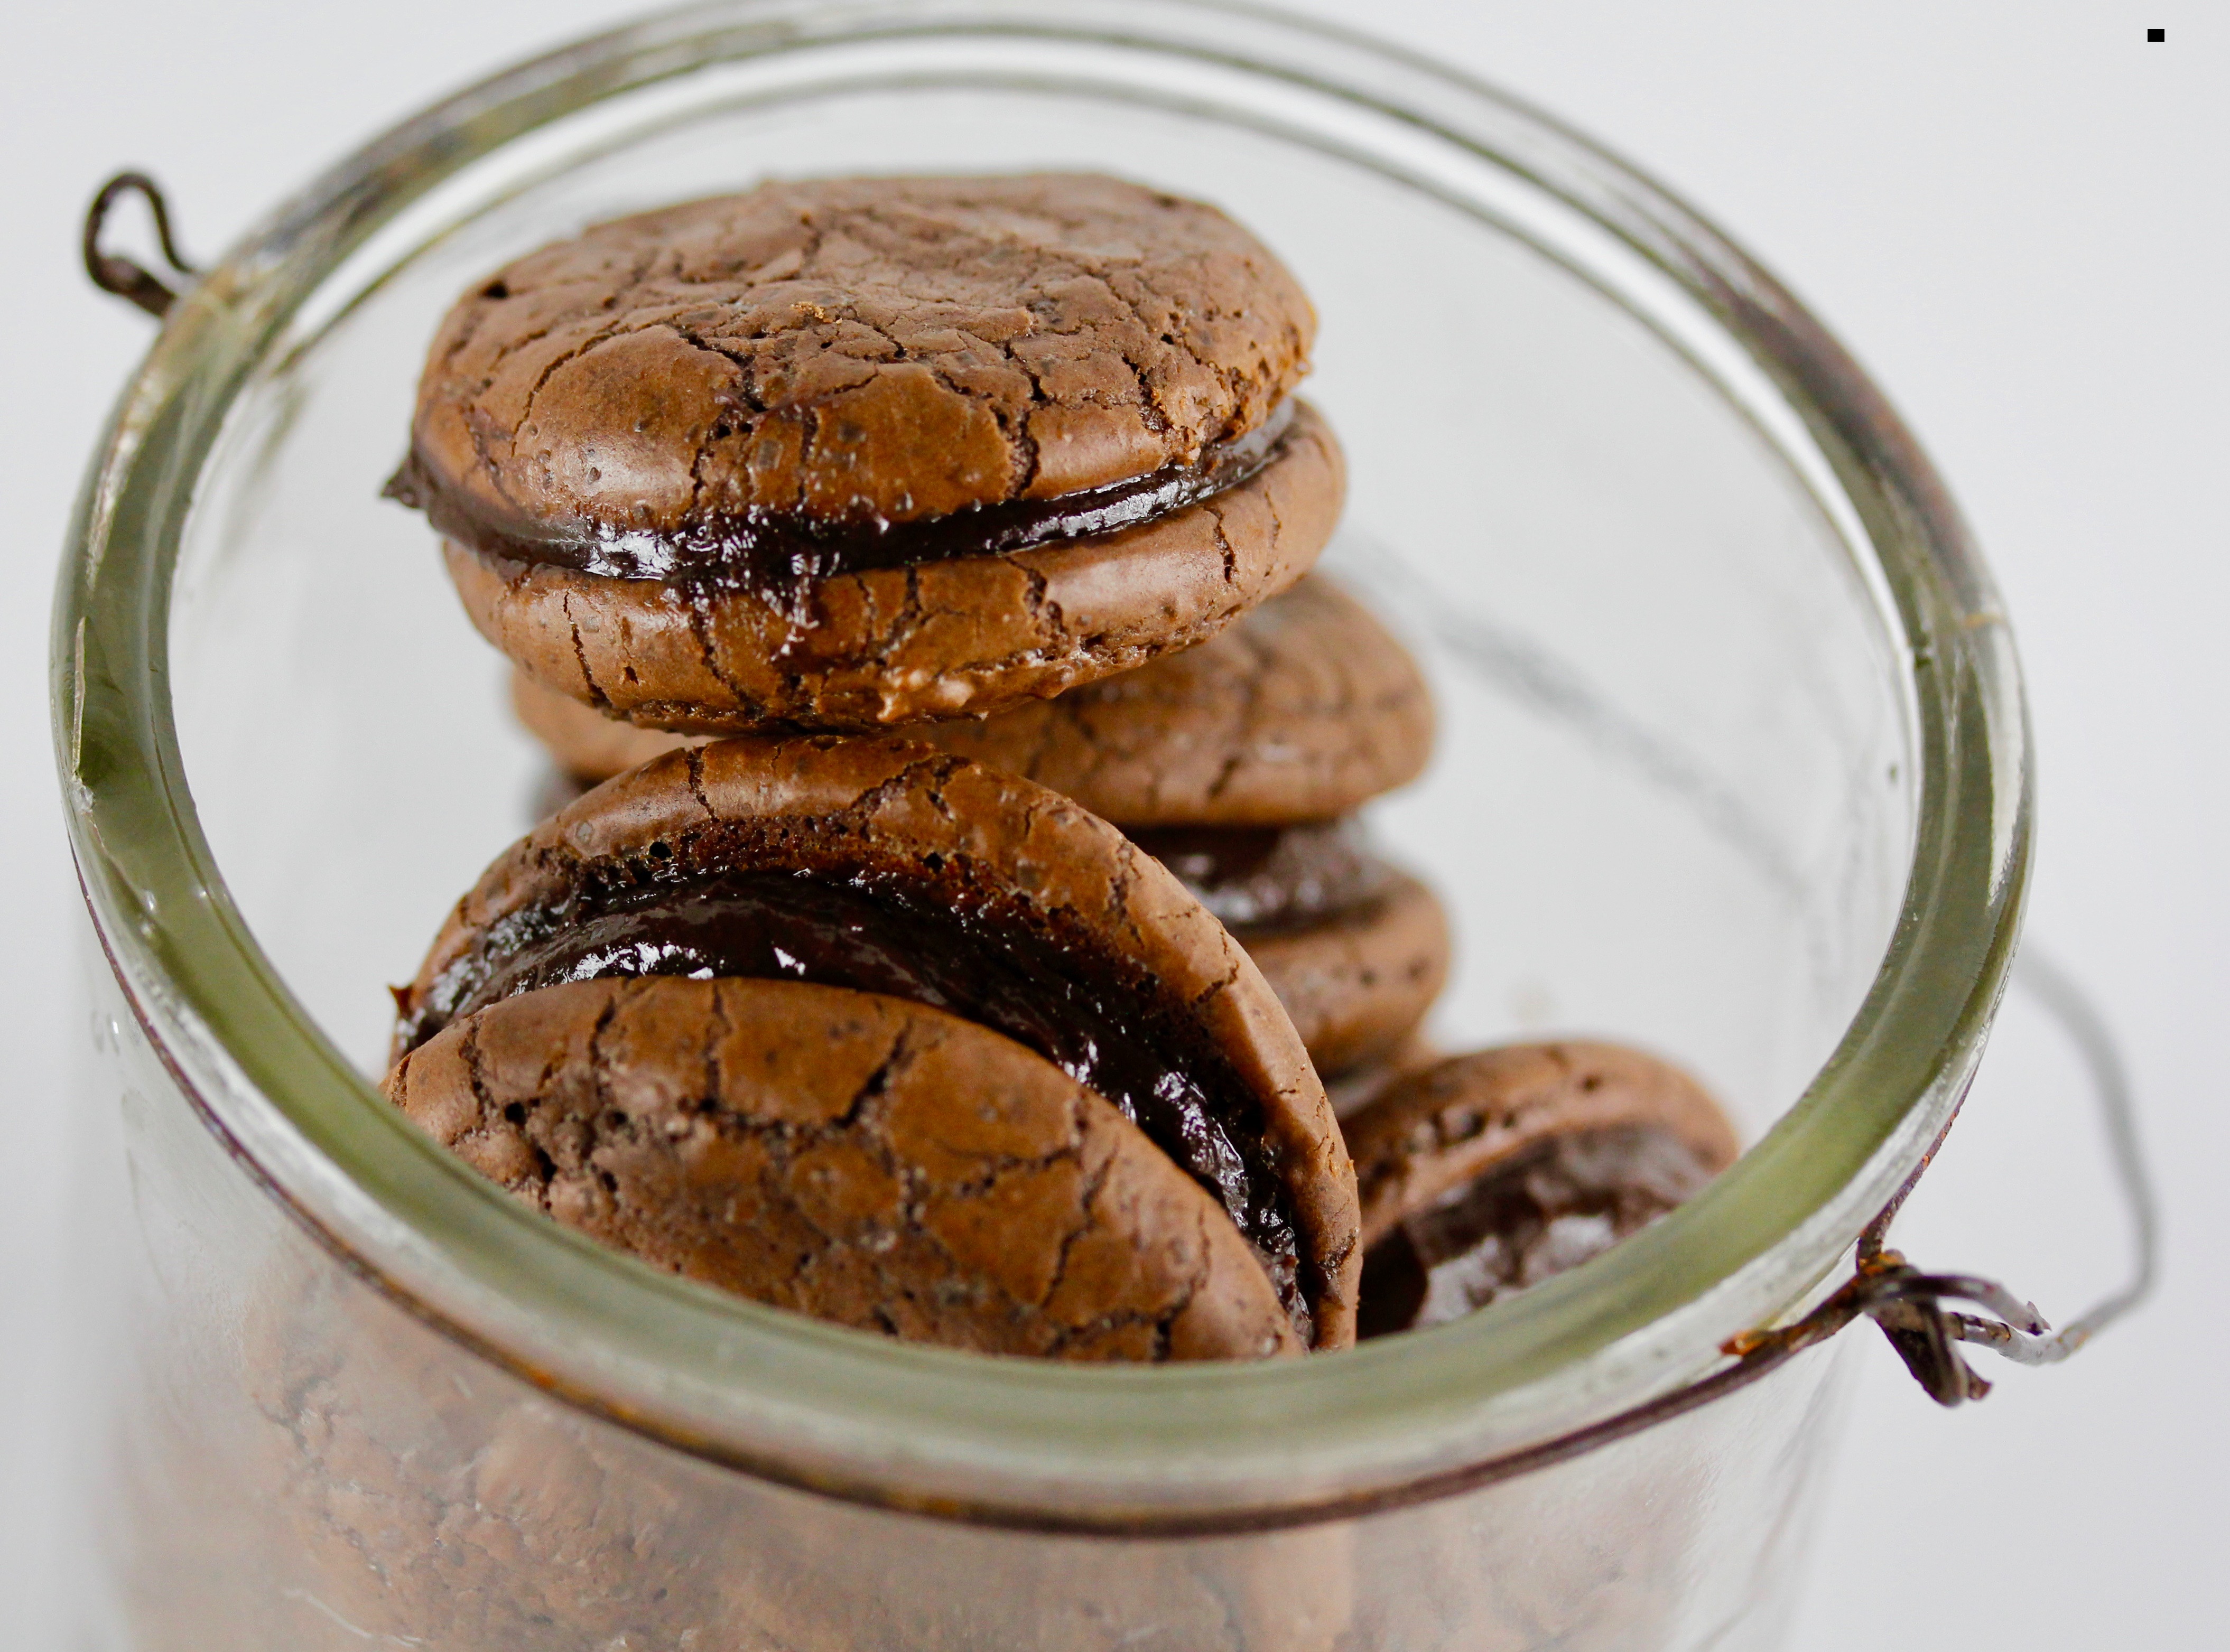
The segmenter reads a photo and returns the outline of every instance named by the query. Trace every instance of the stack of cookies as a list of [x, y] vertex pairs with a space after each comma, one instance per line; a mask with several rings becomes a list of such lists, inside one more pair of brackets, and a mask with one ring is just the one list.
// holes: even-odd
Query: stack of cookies
[[[1446, 914], [1428, 888], [1373, 853], [1357, 810], [1370, 799], [1415, 778], [1430, 755], [1434, 721], [1428, 691], [1413, 659], [1377, 620], [1330, 580], [1312, 574], [1249, 610], [1210, 642], [990, 717], [910, 726], [907, 736], [1033, 779], [1112, 822], [1170, 870], [1241, 942], [1293, 1020], [1318, 1071], [1341, 1097], [1361, 1094], [1398, 1059], [1415, 1064], [1421, 1046], [1413, 1035], [1445, 981], [1450, 946]], [[703, 740], [618, 723], [519, 672], [512, 696], [520, 720], [548, 746], [572, 795], [652, 757]]]
[[786, 183], [611, 222], [516, 261], [459, 301], [434, 344], [395, 497], [427, 512], [474, 624], [513, 661], [519, 714], [585, 790], [504, 854], [454, 912], [401, 1003], [389, 1095], [435, 1136], [524, 1199], [655, 1263], [754, 1298], [891, 1334], [994, 1352], [1127, 1360], [1273, 1356], [1447, 1318], [1589, 1256], [1677, 1203], [1733, 1157], [1734, 1138], [1708, 1096], [1662, 1064], [1603, 1045], [1541, 1046], [1431, 1063], [1415, 1032], [1447, 974], [1448, 926], [1430, 890], [1374, 854], [1355, 811], [1424, 767], [1433, 709], [1415, 664], [1364, 607], [1311, 569], [1340, 514], [1343, 461], [1325, 421], [1298, 397], [1316, 319], [1295, 280], [1254, 237], [1210, 207], [1098, 176]]

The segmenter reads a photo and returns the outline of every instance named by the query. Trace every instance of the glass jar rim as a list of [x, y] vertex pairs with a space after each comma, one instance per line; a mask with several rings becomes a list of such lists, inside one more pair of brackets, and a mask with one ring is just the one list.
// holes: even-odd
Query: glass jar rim
[[[351, 1267], [449, 1335], [571, 1402], [702, 1456], [773, 1479], [887, 1505], [1021, 1524], [1147, 1530], [1159, 1518], [1270, 1518], [1411, 1488], [1577, 1425], [1696, 1371], [1727, 1336], [1781, 1313], [1821, 1276], [1917, 1165], [1956, 1109], [2005, 981], [2027, 881], [2033, 781], [2018, 667], [1997, 597], [1946, 492], [1907, 429], [1848, 355], [1780, 284], [1702, 218], [1633, 168], [1511, 98], [1405, 52], [1327, 25], [1213, 0], [1084, 0], [1052, 10], [1023, 0], [735, 0], [659, 15], [505, 70], [400, 125], [335, 167], [256, 228], [177, 305], [119, 405], [81, 497], [57, 598], [53, 659], [54, 723], [70, 832], [94, 927], [148, 1038], [184, 1093], [250, 1172]], [[1765, 375], [1817, 447], [1861, 524], [1905, 647], [1917, 736], [1919, 820], [1900, 920], [1866, 1000], [1802, 1098], [1706, 1193], [1596, 1262], [1454, 1326], [1339, 1354], [1255, 1366], [1085, 1367], [911, 1347], [762, 1308], [658, 1273], [526, 1212], [398, 1118], [297, 1005], [233, 906], [195, 814], [172, 721], [166, 672], [171, 580], [198, 475], [234, 396], [318, 286], [407, 204], [473, 160], [576, 110], [699, 66], [876, 41], [960, 35], [1121, 47], [1283, 78], [1397, 119], [1521, 175], [1663, 273]]]

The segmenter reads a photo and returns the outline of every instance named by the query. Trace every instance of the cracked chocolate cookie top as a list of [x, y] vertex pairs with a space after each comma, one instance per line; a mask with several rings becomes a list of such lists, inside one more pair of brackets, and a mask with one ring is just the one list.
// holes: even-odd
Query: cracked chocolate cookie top
[[650, 979], [577, 980], [502, 1000], [460, 1020], [396, 1064], [385, 1087], [396, 1105], [467, 1161], [548, 1215], [661, 1267], [753, 1299], [902, 1339], [991, 1352], [1088, 1360], [1257, 1358], [1304, 1348], [1264, 1269], [1207, 1192], [1101, 1097], [1001, 1033], [916, 1002], [794, 980]]
[[1305, 371], [1315, 318], [1296, 281], [1253, 236], [1213, 208], [1103, 176], [1036, 175], [785, 181], [609, 222], [512, 263], [458, 302], [438, 334], [421, 385], [411, 456], [420, 486], [448, 494], [480, 516], [519, 524], [577, 524], [624, 533], [679, 534], [723, 519], [793, 516], [820, 523], [907, 524], [980, 506], [1052, 498], [1186, 466], [1261, 426]]
[[1257, 1255], [1304, 1340], [1336, 1347], [1350, 1340], [1357, 1221], [1352, 1173], [1327, 1101], [1291, 1021], [1247, 953], [1172, 875], [1098, 817], [1028, 781], [907, 741], [817, 738], [733, 740], [662, 758], [605, 785], [552, 817], [499, 859], [451, 916], [411, 986], [399, 993], [398, 1058], [488, 1006], [568, 982], [627, 975], [802, 980], [927, 1004], [1006, 1034], [1104, 1097], [1216, 1200]]

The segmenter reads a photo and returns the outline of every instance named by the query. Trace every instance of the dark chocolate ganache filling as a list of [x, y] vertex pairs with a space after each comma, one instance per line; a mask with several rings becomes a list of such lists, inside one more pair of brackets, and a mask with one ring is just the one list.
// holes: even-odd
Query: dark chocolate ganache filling
[[1588, 1261], [1683, 1203], [1710, 1180], [1712, 1171], [1687, 1144], [1661, 1128], [1638, 1126], [1574, 1134], [1542, 1143], [1398, 1224], [1366, 1252], [1359, 1298], [1358, 1335], [1366, 1338], [1450, 1321]]
[[665, 533], [582, 521], [540, 522], [496, 511], [443, 485], [412, 452], [383, 490], [385, 496], [424, 511], [438, 532], [484, 555], [515, 562], [559, 566], [600, 576], [744, 590], [784, 607], [813, 582], [844, 574], [1011, 552], [1059, 540], [1107, 534], [1141, 525], [1224, 492], [1252, 478], [1278, 456], [1290, 429], [1293, 403], [1287, 399], [1259, 427], [1236, 438], [1208, 447], [1195, 461], [1045, 499], [1014, 499], [901, 523], [874, 517], [822, 522], [796, 512], [752, 508]]
[[561, 907], [525, 908], [492, 926], [482, 945], [445, 970], [404, 1032], [413, 1048], [454, 1019], [504, 998], [559, 983], [616, 976], [795, 979], [893, 996], [938, 1007], [999, 1031], [1033, 1049], [1117, 1107], [1217, 1199], [1253, 1244], [1305, 1340], [1312, 1330], [1289, 1201], [1263, 1128], [1260, 1103], [1203, 1028], [1163, 1001], [1140, 971], [1112, 956], [1095, 960], [1047, 935], [971, 922], [967, 911], [865, 877], [847, 881], [783, 871], [733, 871], [680, 882], [662, 878], [579, 887]]
[[1168, 867], [1218, 920], [1234, 931], [1259, 935], [1305, 927], [1358, 908], [1383, 890], [1391, 870], [1374, 854], [1359, 820], [1350, 815], [1329, 821], [1261, 827], [1183, 826], [1136, 830], [1129, 833], [1134, 842]]

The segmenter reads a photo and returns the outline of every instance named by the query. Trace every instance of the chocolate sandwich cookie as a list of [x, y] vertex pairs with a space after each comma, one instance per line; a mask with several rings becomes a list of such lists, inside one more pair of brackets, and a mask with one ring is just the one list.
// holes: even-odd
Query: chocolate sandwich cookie
[[[1260, 826], [1332, 819], [1417, 777], [1431, 754], [1435, 717], [1428, 689], [1414, 659], [1379, 620], [1331, 579], [1313, 574], [1255, 607], [1213, 640], [1141, 666], [989, 717], [920, 725], [908, 736], [1034, 780], [1125, 828], [1170, 826]], [[568, 774], [590, 784], [701, 738], [628, 724], [520, 673], [512, 686], [518, 717]]]
[[1134, 839], [1173, 871], [1247, 950], [1291, 1017], [1320, 1074], [1338, 1075], [1384, 1060], [1412, 1035], [1444, 985], [1452, 947], [1446, 913], [1430, 889], [1377, 856], [1358, 820], [1349, 818], [1264, 827], [1168, 827], [1136, 831]]
[[1613, 1045], [1571, 1041], [1496, 1048], [1452, 1058], [1393, 1083], [1344, 1123], [1358, 1174], [1365, 1251], [1360, 1335], [1373, 1336], [1450, 1321], [1588, 1260], [1685, 1201], [1738, 1155], [1739, 1140], [1716, 1101], [1692, 1078], [1660, 1059]]
[[458, 301], [436, 337], [421, 383], [409, 453], [390, 492], [429, 513], [474, 622], [539, 684], [631, 721], [706, 733], [787, 726], [853, 729], [989, 712], [1112, 673], [1206, 640], [1307, 570], [1332, 530], [1344, 487], [1340, 453], [1319, 416], [1288, 395], [1305, 370], [1315, 318], [1296, 282], [1257, 241], [1213, 208], [1099, 176], [845, 178], [778, 183], [608, 222], [510, 264]]
[[677, 1273], [814, 1316], [944, 1346], [1087, 1360], [1253, 1358], [1303, 1350], [1292, 1321], [1246, 1241], [1198, 1184], [1106, 1102], [1036, 1054], [990, 1029], [916, 1002], [790, 980], [650, 978], [573, 980], [499, 1000], [455, 1021], [395, 1064], [386, 1089], [403, 1110], [480, 1171], [560, 1221]]
[[[1172, 875], [1095, 815], [1028, 781], [906, 741], [822, 737], [734, 740], [664, 757], [605, 784], [544, 823], [499, 858], [449, 918], [413, 984], [398, 992], [398, 1059], [491, 1005], [551, 987], [620, 975], [800, 980], [925, 1005], [1005, 1035], [1099, 1096], [1212, 1197], [1250, 1247], [1302, 1346], [1339, 1347], [1352, 1338], [1357, 1218], [1351, 1169], [1325, 1096], [1291, 1023], [1247, 954]], [[950, 1105], [973, 1106], [968, 1085], [956, 1084]]]

